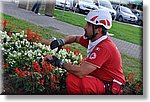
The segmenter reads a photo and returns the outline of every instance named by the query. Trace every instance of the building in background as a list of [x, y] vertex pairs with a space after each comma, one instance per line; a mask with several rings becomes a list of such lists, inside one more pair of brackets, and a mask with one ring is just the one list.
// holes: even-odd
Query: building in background
[[135, 9], [143, 11], [143, 1], [139, 0], [137, 0], [129, 2], [128, 7], [131, 9]]

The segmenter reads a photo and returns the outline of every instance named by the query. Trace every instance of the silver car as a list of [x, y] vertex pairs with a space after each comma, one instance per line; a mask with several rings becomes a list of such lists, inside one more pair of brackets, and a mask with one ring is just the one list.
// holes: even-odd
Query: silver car
[[63, 9], [65, 6], [65, 9], [70, 9], [70, 1], [68, 0], [56, 0], [56, 8], [57, 8]]
[[138, 10], [134, 9], [132, 9], [132, 11], [138, 19], [136, 23], [138, 25], [142, 26], [143, 24], [143, 11]]
[[94, 3], [92, 0], [78, 0], [78, 3], [77, 1], [75, 8], [76, 6], [76, 11], [82, 13], [86, 13], [86, 15], [89, 11], [99, 9]]
[[113, 8], [110, 1], [108, 0], [94, 0], [94, 2], [100, 9], [104, 9], [108, 11], [111, 15], [112, 16], [112, 20], [115, 20], [116, 16], [116, 12]]
[[135, 23], [137, 20], [137, 18], [132, 12], [129, 8], [123, 6], [119, 6], [116, 8], [117, 14], [117, 15], [116, 19], [121, 22], [123, 21], [124, 22], [130, 22]]

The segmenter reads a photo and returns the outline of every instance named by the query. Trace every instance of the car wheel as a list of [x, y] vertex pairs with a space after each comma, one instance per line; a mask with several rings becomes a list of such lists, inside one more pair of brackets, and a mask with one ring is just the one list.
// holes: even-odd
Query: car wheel
[[142, 24], [144, 23], [140, 20], [136, 23], [140, 26], [144, 25]]
[[78, 13], [82, 12], [81, 11], [79, 7], [80, 6], [77, 6], [75, 11]]
[[121, 16], [119, 16], [118, 21], [122, 22], [123, 21], [123, 17]]

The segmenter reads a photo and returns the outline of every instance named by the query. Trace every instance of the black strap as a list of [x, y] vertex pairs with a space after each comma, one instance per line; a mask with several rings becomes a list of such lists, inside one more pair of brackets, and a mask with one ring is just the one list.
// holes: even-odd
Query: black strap
[[93, 33], [91, 39], [92, 39], [98, 34], [96, 33], [95, 32], [95, 25], [92, 24]]
[[[112, 92], [112, 86], [113, 82], [106, 81], [104, 82], [105, 88], [105, 94], [108, 95], [114, 95]], [[123, 90], [124, 86], [125, 85], [121, 85], [120, 88], [120, 90]], [[118, 94], [119, 94], [119, 93], [118, 92]]]
[[105, 88], [105, 94], [107, 95], [111, 95], [112, 94], [111, 89], [112, 83], [108, 81], [106, 81], [104, 82]]

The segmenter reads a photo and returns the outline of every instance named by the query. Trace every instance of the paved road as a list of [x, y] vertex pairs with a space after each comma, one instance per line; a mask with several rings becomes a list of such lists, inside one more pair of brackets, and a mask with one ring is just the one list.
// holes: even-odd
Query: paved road
[[[42, 15], [37, 15], [30, 11], [18, 8], [16, 4], [11, 2], [4, 2], [4, 1], [2, 2], [0, 1], [2, 7], [0, 8], [0, 12], [2, 12], [6, 14], [20, 19], [25, 20], [34, 24], [39, 25], [43, 27], [47, 27], [52, 29], [58, 32], [60, 32], [67, 35], [73, 34], [77, 34], [80, 35], [84, 33], [84, 32], [83, 28], [76, 26], [60, 21], [57, 20], [53, 18]], [[110, 38], [114, 41], [118, 48], [121, 53], [126, 54], [133, 57], [142, 59], [142, 47], [138, 45], [134, 44], [121, 40], [120, 40], [112, 37]]]

